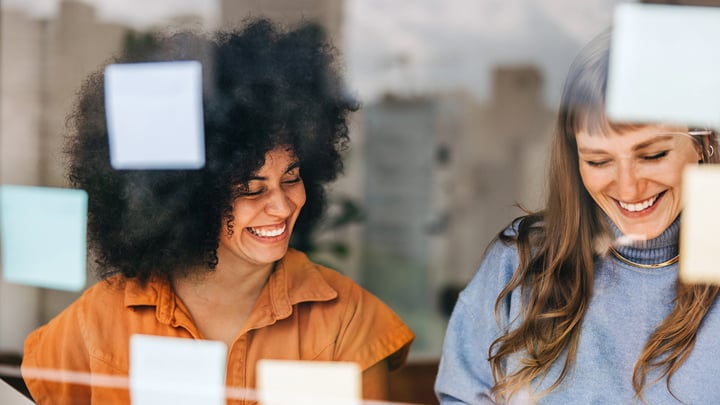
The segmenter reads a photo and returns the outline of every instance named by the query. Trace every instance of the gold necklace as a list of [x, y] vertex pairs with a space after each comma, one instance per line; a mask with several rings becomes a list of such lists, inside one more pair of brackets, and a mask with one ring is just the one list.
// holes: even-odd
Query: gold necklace
[[675, 263], [679, 261], [679, 254], [672, 258], [661, 263], [645, 264], [634, 262], [626, 258], [619, 253], [615, 248], [611, 246], [610, 249], [611, 253], [618, 259], [626, 264], [637, 267], [645, 269], [654, 269], [668, 266]]

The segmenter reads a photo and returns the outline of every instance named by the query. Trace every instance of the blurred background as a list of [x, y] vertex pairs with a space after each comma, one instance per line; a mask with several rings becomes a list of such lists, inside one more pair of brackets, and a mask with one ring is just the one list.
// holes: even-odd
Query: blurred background
[[[250, 16], [263, 16], [290, 25], [303, 19], [321, 22], [341, 52], [348, 87], [364, 105], [352, 118], [351, 144], [346, 157], [346, 174], [332, 187], [332, 205], [326, 221], [309, 236], [312, 258], [351, 277], [393, 307], [418, 335], [409, 360], [420, 372], [396, 383], [399, 390], [405, 382], [431, 387], [447, 320], [458, 292], [472, 277], [490, 240], [515, 217], [523, 213], [515, 204], [534, 210], [542, 206], [546, 152], [565, 75], [572, 58], [586, 42], [611, 24], [614, 5], [630, 1], [610, 0], [83, 0], [2, 0], [0, 29], [0, 184], [66, 187], [61, 151], [67, 114], [83, 78], [122, 48], [141, 44], [145, 30], [214, 29], [225, 27]], [[80, 294], [16, 285], [0, 281], [0, 353], [21, 355], [23, 340], [31, 330], [51, 319]], [[720, 0], [639, 1], [642, 3], [720, 6]], [[96, 281], [89, 268], [88, 285]], [[402, 400], [424, 400], [405, 396]]]

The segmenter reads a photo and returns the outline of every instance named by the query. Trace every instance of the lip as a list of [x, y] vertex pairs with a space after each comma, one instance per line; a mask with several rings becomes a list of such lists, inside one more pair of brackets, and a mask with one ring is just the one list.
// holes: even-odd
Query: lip
[[[284, 224], [285, 228], [284, 232], [279, 235], [270, 237], [256, 235], [256, 234], [250, 231], [249, 227], [244, 228], [244, 232], [246, 232], [249, 236], [258, 241], [264, 243], [274, 243], [280, 241], [286, 240], [290, 233], [290, 227], [287, 221]], [[278, 227], [283, 225], [282, 223], [280, 224], [276, 224]], [[269, 226], [273, 226], [271, 225], [265, 225], [262, 227]]]
[[630, 211], [622, 207], [619, 200], [612, 198], [616, 206], [623, 215], [630, 218], [634, 218], [643, 217], [649, 215], [655, 211], [663, 198], [667, 190], [665, 190], [658, 194], [657, 197], [652, 206], [640, 211]]

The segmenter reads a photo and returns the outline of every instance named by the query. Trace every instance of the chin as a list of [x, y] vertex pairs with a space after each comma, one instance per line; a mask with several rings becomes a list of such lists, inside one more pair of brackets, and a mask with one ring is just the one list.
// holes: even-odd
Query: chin
[[621, 231], [624, 235], [632, 238], [638, 240], [649, 240], [655, 238], [664, 232], [667, 226], [663, 227], [661, 229], [657, 226], [646, 226], [642, 227], [636, 226], [631, 227], [619, 227]]
[[264, 258], [266, 263], [273, 263], [278, 261], [282, 259], [286, 254], [288, 250], [287, 246], [284, 249], [276, 251], [270, 253], [270, 251]]

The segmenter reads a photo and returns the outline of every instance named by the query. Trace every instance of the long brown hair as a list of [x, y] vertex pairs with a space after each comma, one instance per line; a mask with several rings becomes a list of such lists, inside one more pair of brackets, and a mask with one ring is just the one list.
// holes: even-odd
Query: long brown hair
[[[611, 122], [604, 114], [609, 54], [609, 30], [588, 44], [572, 64], [566, 81], [551, 149], [545, 210], [523, 216], [518, 222], [516, 236], [500, 233], [499, 239], [516, 244], [519, 257], [518, 267], [510, 281], [498, 296], [495, 308], [497, 316], [513, 292], [519, 289], [522, 305], [518, 326], [496, 339], [489, 348], [489, 358], [495, 382], [492, 392], [498, 400], [509, 400], [511, 396], [547, 374], [551, 366], [566, 353], [560, 375], [540, 396], [556, 388], [568, 374], [576, 358], [582, 321], [590, 301], [593, 287], [593, 263], [597, 256], [595, 245], [608, 231], [600, 210], [585, 189], [580, 176], [575, 133], [581, 129], [591, 132], [606, 131], [621, 132], [639, 125]], [[692, 286], [677, 283], [674, 308], [651, 335], [635, 365], [632, 384], [637, 395], [641, 399], [648, 374], [655, 369], [660, 370], [669, 390], [670, 379], [691, 352], [699, 325], [718, 294], [718, 287]], [[717, 145], [717, 135], [713, 134], [702, 140], [703, 162], [718, 163], [718, 154], [708, 153], [707, 144]], [[508, 374], [505, 365], [509, 357], [521, 353], [518, 368]]]

